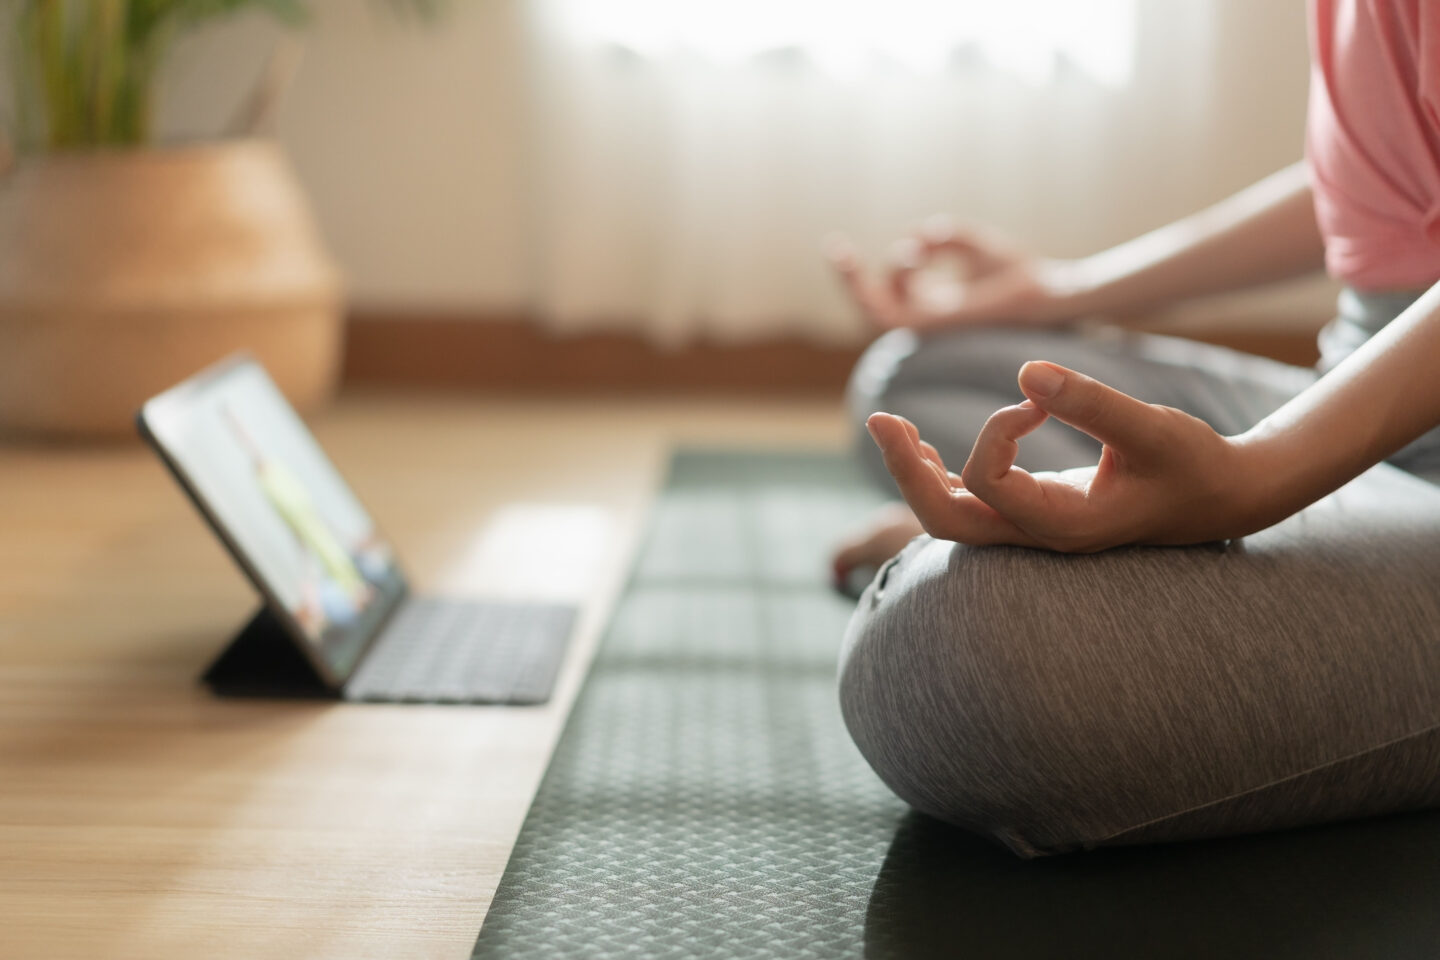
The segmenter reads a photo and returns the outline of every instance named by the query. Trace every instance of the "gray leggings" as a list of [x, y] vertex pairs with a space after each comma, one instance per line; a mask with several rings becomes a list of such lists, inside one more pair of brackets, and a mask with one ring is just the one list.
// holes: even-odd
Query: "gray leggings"
[[[1240, 540], [1191, 548], [1126, 548], [1078, 558], [1019, 548], [974, 548], [920, 536], [877, 574], [846, 631], [839, 693], [846, 723], [861, 752], [894, 792], [921, 811], [989, 835], [1024, 857], [1097, 846], [1243, 833], [1440, 805], [1440, 488], [1392, 465], [1379, 465], [1331, 496], [1266, 531]], [[947, 335], [922, 342], [902, 332], [878, 340], [855, 371], [850, 400], [857, 420], [878, 408], [905, 415], [957, 466], [989, 412], [1021, 398], [1013, 378], [1025, 359], [1048, 359], [1080, 370], [1143, 399], [1185, 409], [1225, 433], [1241, 432], [1314, 380], [1313, 372], [1190, 342], [1154, 336], [990, 330]], [[1063, 425], [1048, 423], [1021, 445], [1021, 466], [1050, 470], [1094, 462], [1099, 446]], [[859, 447], [879, 482], [890, 482], [867, 442]]]

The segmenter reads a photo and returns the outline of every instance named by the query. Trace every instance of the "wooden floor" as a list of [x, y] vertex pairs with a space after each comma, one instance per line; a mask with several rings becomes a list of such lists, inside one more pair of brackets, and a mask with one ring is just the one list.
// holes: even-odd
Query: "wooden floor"
[[0, 447], [0, 956], [19, 958], [466, 958], [616, 590], [668, 452], [676, 444], [834, 448], [843, 443], [844, 425], [836, 404], [816, 401], [508, 401], [350, 395], [314, 423], [323, 443], [395, 542], [419, 587], [461, 593], [575, 598], [585, 605], [578, 637], [554, 703], [538, 710], [221, 701], [194, 680], [256, 600], [172, 483], [146, 450]]

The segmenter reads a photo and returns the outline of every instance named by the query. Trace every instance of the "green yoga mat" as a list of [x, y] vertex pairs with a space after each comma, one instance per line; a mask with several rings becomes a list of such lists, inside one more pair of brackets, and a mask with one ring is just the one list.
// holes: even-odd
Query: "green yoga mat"
[[837, 648], [852, 606], [825, 586], [826, 552], [833, 539], [880, 500], [840, 456], [698, 452], [677, 456], [636, 566], [517, 842], [473, 955], [483, 958], [720, 958], [923, 957], [1026, 958], [1209, 957], [1434, 959], [1440, 947], [1440, 815], [1422, 814], [1250, 838], [1084, 854], [1027, 862], [960, 831], [908, 812], [870, 772], [842, 729], [835, 692]]

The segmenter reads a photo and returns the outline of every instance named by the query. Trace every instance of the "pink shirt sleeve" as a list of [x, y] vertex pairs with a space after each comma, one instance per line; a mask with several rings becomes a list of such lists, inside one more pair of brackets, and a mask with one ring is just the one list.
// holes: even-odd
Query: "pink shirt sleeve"
[[1338, 279], [1362, 290], [1405, 290], [1426, 288], [1440, 279], [1440, 99], [1440, 3], [1429, 0], [1311, 0], [1312, 63], [1306, 146], [1314, 188], [1317, 219], [1326, 243], [1327, 269]]

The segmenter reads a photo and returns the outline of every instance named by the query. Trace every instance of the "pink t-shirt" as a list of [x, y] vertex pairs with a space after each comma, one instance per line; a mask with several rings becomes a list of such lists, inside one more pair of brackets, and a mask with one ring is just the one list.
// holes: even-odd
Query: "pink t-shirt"
[[1311, 0], [1312, 62], [1306, 145], [1313, 182], [1317, 220], [1325, 240], [1327, 269], [1333, 277], [1364, 291], [1424, 289], [1440, 279], [1440, 95], [1440, 0]]

